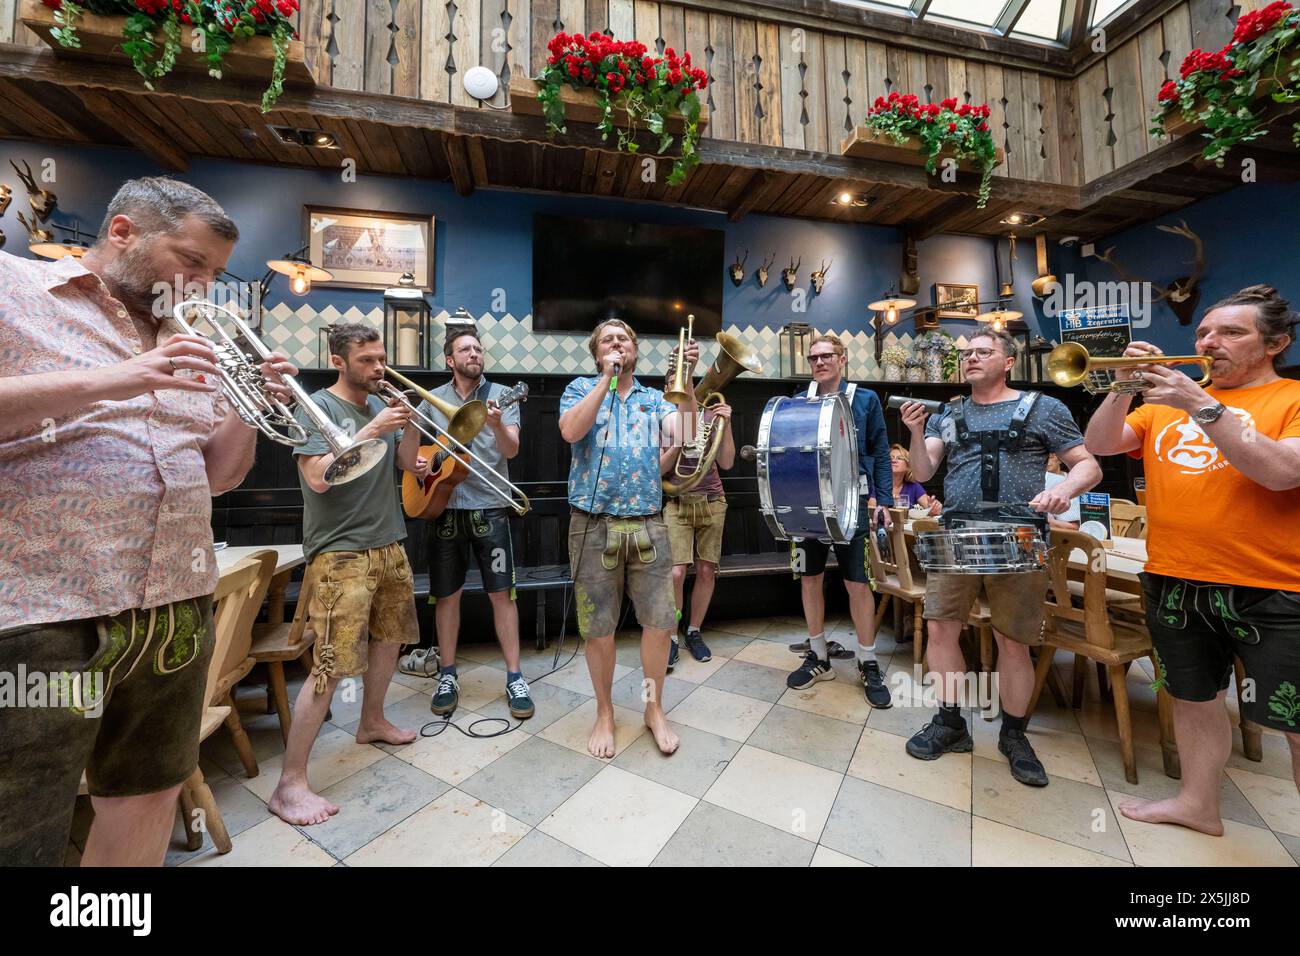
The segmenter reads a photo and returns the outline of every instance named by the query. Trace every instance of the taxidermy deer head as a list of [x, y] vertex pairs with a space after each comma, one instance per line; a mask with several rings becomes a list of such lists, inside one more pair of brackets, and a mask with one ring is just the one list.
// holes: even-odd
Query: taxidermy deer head
[[[1174, 313], [1182, 325], [1190, 325], [1200, 298], [1199, 282], [1204, 272], [1205, 261], [1203, 241], [1187, 224], [1183, 219], [1178, 226], [1160, 225], [1160, 230], [1187, 238], [1194, 246], [1194, 262], [1191, 274], [1176, 278], [1164, 288], [1150, 282], [1155, 301], [1164, 301]], [[1110, 265], [1126, 282], [1141, 283], [1147, 282], [1131, 274], [1119, 263], [1111, 257], [1115, 247], [1110, 247], [1102, 254], [1096, 257]]]
[[820, 294], [823, 290], [826, 275], [833, 260], [829, 263], [823, 259], [821, 268], [817, 271], [812, 273], [811, 277], [815, 294]]
[[765, 286], [769, 276], [769, 270], [775, 259], [775, 252], [771, 257], [763, 262], [763, 263], [756, 271], [756, 276], [758, 284], [761, 288]]
[[792, 259], [789, 267], [782, 270], [782, 280], [787, 290], [792, 292], [794, 288], [798, 269], [801, 264], [801, 256], [798, 262]]
[[733, 264], [729, 268], [730, 279], [737, 288], [742, 284], [744, 276], [744, 264], [747, 260], [748, 250], [746, 250], [743, 257], [738, 256]]
[[8, 185], [0, 184], [0, 215], [4, 214], [11, 200], [11, 189]]
[[25, 169], [21, 169], [14, 161], [10, 160], [11, 165], [27, 189], [30, 204], [36, 220], [45, 221], [54, 209], [57, 201], [56, 195], [38, 186], [29, 163], [24, 160], [23, 165]]
[[16, 216], [28, 232], [28, 237], [29, 245], [40, 242], [52, 242], [52, 235], [49, 230], [38, 228], [38, 221], [34, 214], [30, 223], [26, 218], [23, 213], [19, 212]]

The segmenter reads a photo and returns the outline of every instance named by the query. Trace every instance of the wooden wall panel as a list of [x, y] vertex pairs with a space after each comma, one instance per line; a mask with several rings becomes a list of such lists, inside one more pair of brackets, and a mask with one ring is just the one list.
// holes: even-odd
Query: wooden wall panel
[[957, 99], [959, 104], [969, 102], [969, 86], [967, 80], [967, 64], [965, 60], [955, 57], [949, 57], [947, 61], [947, 85], [948, 95]]
[[1172, 10], [1162, 18], [1162, 28], [1164, 45], [1170, 54], [1168, 61], [1167, 72], [1169, 78], [1178, 77], [1181, 64], [1193, 47], [1192, 29], [1189, 9], [1185, 4]]
[[827, 148], [829, 152], [838, 153], [840, 144], [852, 124], [846, 99], [850, 99], [848, 90], [845, 37], [828, 33], [823, 38], [823, 56], [824, 112], [826, 128]]
[[704, 12], [695, 10], [687, 10], [685, 14], [685, 50], [691, 54], [693, 68], [702, 69], [708, 69], [707, 50], [709, 46], [709, 35], [708, 14]]
[[827, 97], [827, 88], [825, 80], [825, 56], [823, 35], [819, 32], [809, 31], [806, 35], [806, 49], [804, 53], [805, 70], [803, 78], [804, 88], [807, 94], [804, 100], [808, 123], [805, 129], [805, 142], [806, 148], [825, 152], [829, 151], [838, 153], [839, 139], [835, 139], [832, 148], [828, 134], [825, 105]]
[[1007, 155], [1002, 164], [995, 171], [995, 175], [1010, 176], [1010, 147], [1008, 141], [1007, 103], [1004, 98], [1004, 74], [1002, 68], [992, 64], [984, 64], [984, 75], [986, 102], [990, 109], [989, 125], [996, 145], [1006, 150]]
[[[886, 84], [889, 93], [896, 91], [903, 95], [912, 92], [908, 78], [907, 55], [905, 50], [893, 47], [886, 47]], [[922, 95], [922, 91], [916, 91], [916, 95]]]
[[510, 15], [508, 58], [512, 77], [525, 77], [534, 76], [540, 73], [545, 60], [533, 67], [531, 60], [532, 31], [531, 10], [529, 0], [506, 0], [506, 7]]
[[559, 0], [559, 17], [561, 24], [560, 29], [571, 34], [576, 33], [586, 35], [592, 28], [586, 27], [585, 14], [585, 5], [584, 0]]
[[[506, 0], [480, 0], [481, 10], [479, 47], [480, 51], [480, 63], [489, 69], [500, 78], [507, 67], [507, 49], [510, 41], [502, 18], [506, 5]], [[490, 101], [495, 104], [504, 103], [504, 90], [499, 90], [497, 96]]]
[[927, 64], [925, 55], [914, 51], [907, 51], [906, 56], [906, 84], [903, 92], [915, 93], [924, 103], [926, 100], [925, 88], [927, 81]]
[[[760, 76], [756, 59], [758, 52], [757, 26], [754, 20], [736, 17], [732, 19], [732, 31], [733, 53], [736, 58], [735, 113], [736, 132], [735, 139], [744, 142], [759, 143], [759, 112], [763, 105], [757, 87]], [[779, 124], [779, 116], [774, 119]]]
[[369, 92], [384, 94], [392, 94], [392, 69], [389, 58], [393, 37], [388, 25], [392, 20], [392, 8], [389, 0], [365, 0], [365, 19], [362, 32], [365, 40], [364, 49], [364, 89]]
[[766, 145], [781, 146], [781, 136], [780, 41], [779, 28], [775, 22], [759, 21], [756, 26], [758, 54], [760, 58], [759, 77], [762, 87], [759, 95], [765, 117], [760, 126], [760, 142]]
[[589, 33], [593, 31], [605, 33], [609, 36], [612, 32], [609, 26], [609, 9], [607, 0], [585, 0], [584, 5], [585, 9], [584, 20], [585, 29]]
[[530, 61], [529, 74], [535, 76], [539, 74], [548, 56], [547, 43], [558, 32], [555, 25], [559, 18], [559, 0], [532, 0], [529, 10], [530, 28]]
[[1024, 130], [1023, 102], [1024, 98], [1020, 70], [1006, 68], [1002, 70], [1003, 78], [1003, 95], [1006, 101], [1005, 108], [1006, 136], [1006, 163], [1009, 176], [1013, 178], [1026, 178], [1026, 155], [1027, 151]]
[[392, 91], [395, 96], [414, 97], [419, 96], [420, 42], [420, 0], [398, 0], [394, 14], [394, 22], [398, 29], [394, 36], [394, 51], [397, 61], [392, 67]]
[[455, 6], [455, 15], [452, 25], [452, 31], [455, 37], [452, 46], [455, 71], [449, 78], [450, 99], [453, 104], [463, 106], [478, 106], [477, 101], [466, 92], [463, 85], [463, 78], [467, 70], [480, 63], [480, 43], [481, 7], [477, 0], [458, 0]]
[[1155, 111], [1156, 97], [1166, 78], [1165, 66], [1161, 61], [1161, 56], [1164, 50], [1163, 26], [1160, 22], [1156, 22], [1142, 32], [1137, 39], [1139, 53], [1141, 84], [1140, 100], [1143, 119], [1142, 135], [1145, 143], [1145, 152], [1149, 152], [1159, 146], [1163, 141], [1149, 133], [1150, 117]]
[[709, 14], [709, 45], [713, 50], [711, 60], [704, 54], [710, 75], [711, 109], [710, 120], [706, 135], [723, 140], [738, 140], [737, 128], [738, 86], [743, 84], [742, 57], [736, 54], [733, 48], [734, 41], [731, 18], [723, 15]]
[[670, 4], [660, 4], [660, 32], [665, 42], [667, 48], [671, 48], [680, 56], [686, 51], [686, 40], [684, 8]]
[[1080, 123], [1078, 111], [1078, 90], [1076, 82], [1072, 80], [1061, 80], [1056, 83], [1057, 98], [1056, 127], [1058, 131], [1057, 140], [1059, 144], [1060, 182], [1072, 185], [1083, 185], [1081, 152]]
[[333, 0], [334, 12], [338, 19], [334, 24], [333, 45], [338, 49], [334, 56], [331, 84], [336, 87], [354, 90], [364, 89], [365, 37], [365, 23], [366, 5], [365, 0]]
[[974, 106], [987, 105], [989, 98], [987, 92], [985, 79], [986, 73], [986, 65], [981, 63], [970, 62], [966, 63], [966, 86], [970, 96], [969, 102]]
[[16, 20], [16, 0], [0, 0], [0, 42], [12, 42]]
[[1117, 167], [1125, 165], [1146, 154], [1146, 117], [1148, 110], [1142, 96], [1142, 78], [1138, 40], [1134, 38], [1123, 44], [1107, 58], [1107, 81], [1112, 91], [1111, 108], [1114, 114], [1111, 125], [1114, 135], [1114, 160]]
[[1083, 178], [1085, 183], [1113, 170], [1113, 152], [1108, 142], [1109, 124], [1106, 118], [1108, 110], [1104, 94], [1107, 84], [1106, 63], [1102, 61], [1087, 69], [1080, 77], [1077, 86], [1079, 127]]
[[804, 110], [805, 98], [800, 95], [803, 89], [802, 85], [806, 71], [806, 65], [800, 57], [804, 54], [792, 52], [793, 36], [804, 38], [804, 31], [794, 35], [791, 27], [781, 26], [779, 30], [781, 55], [780, 72], [781, 96], [781, 113], [780, 122], [783, 145], [790, 148], [807, 148], [805, 139]]
[[651, 0], [635, 0], [634, 10], [635, 24], [635, 39], [645, 44], [650, 50], [655, 52], [659, 50], [658, 42], [660, 38], [659, 5]]
[[1047, 182], [1060, 183], [1064, 182], [1061, 165], [1062, 135], [1062, 127], [1059, 113], [1057, 80], [1053, 77], [1038, 75], [1039, 101], [1042, 107], [1040, 116], [1042, 129], [1041, 142], [1043, 157], [1043, 177]]
[[633, 0], [608, 0], [609, 16], [609, 25], [616, 39], [625, 41], [636, 39], [634, 8]]
[[1209, 51], [1219, 50], [1229, 41], [1233, 31], [1233, 21], [1229, 16], [1235, 0], [1189, 0], [1188, 6], [1191, 22], [1194, 46]]
[[[887, 97], [889, 91], [886, 88], [885, 79], [889, 72], [887, 49], [884, 44], [876, 42], [867, 42], [866, 47], [867, 77], [867, 104], [872, 103], [878, 97], [883, 96]], [[865, 112], [865, 107], [854, 119], [860, 122]]]
[[845, 69], [849, 72], [848, 91], [851, 102], [848, 109], [853, 127], [862, 124], [875, 96], [882, 95], [885, 69], [883, 47], [880, 48], [879, 77], [873, 80], [870, 59], [870, 46], [864, 41], [854, 38], [847, 38], [845, 49]]
[[1046, 181], [1044, 138], [1041, 103], [1041, 87], [1039, 74], [1032, 71], [1017, 71], [1020, 77], [1022, 96], [1021, 98], [1023, 174], [1025, 178], [1036, 181]]
[[931, 101], [937, 103], [950, 96], [948, 80], [947, 58], [937, 54], [927, 54], [926, 59], [926, 77], [923, 86], [928, 87], [928, 94]]

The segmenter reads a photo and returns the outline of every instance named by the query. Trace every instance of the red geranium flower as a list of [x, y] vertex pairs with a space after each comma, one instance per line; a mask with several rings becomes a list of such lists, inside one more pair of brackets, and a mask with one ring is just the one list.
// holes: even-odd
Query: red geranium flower
[[1243, 15], [1237, 21], [1232, 40], [1233, 44], [1242, 44], [1251, 42], [1275, 27], [1280, 21], [1294, 9], [1290, 3], [1278, 0], [1263, 8]]
[[1168, 102], [1178, 99], [1178, 94], [1174, 80], [1168, 80], [1162, 86], [1157, 96], [1157, 102]]
[[958, 102], [956, 98], [951, 97], [941, 100], [940, 107], [944, 109], [955, 110]]

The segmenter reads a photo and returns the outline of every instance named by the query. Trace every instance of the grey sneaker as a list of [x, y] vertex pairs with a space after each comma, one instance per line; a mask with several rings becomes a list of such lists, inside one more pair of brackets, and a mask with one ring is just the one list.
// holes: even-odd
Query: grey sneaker
[[431, 702], [431, 711], [438, 715], [452, 714], [458, 705], [458, 680], [457, 675], [446, 672], [440, 672], [438, 680], [438, 686]]
[[[857, 657], [853, 651], [845, 648], [837, 641], [827, 641], [828, 658], [836, 660], [851, 659]], [[805, 657], [811, 650], [809, 641], [804, 641], [787, 646], [792, 653]]]
[[427, 678], [437, 677], [439, 672], [439, 653], [437, 647], [431, 648], [418, 648], [399, 657], [398, 669], [402, 674]]

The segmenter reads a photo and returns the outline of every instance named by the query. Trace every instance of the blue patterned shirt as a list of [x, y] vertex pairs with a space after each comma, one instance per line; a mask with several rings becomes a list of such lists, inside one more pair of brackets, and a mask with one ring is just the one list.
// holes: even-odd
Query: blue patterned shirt
[[[633, 516], [656, 514], [662, 509], [662, 487], [659, 460], [661, 448], [661, 423], [677, 409], [667, 402], [660, 390], [643, 386], [634, 377], [632, 388], [625, 400], [615, 391], [604, 398], [593, 427], [581, 440], [571, 445], [571, 463], [568, 487], [568, 500], [572, 506], [591, 513]], [[560, 402], [561, 415], [581, 402], [601, 381], [595, 377], [579, 377], [567, 385]]]

